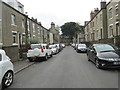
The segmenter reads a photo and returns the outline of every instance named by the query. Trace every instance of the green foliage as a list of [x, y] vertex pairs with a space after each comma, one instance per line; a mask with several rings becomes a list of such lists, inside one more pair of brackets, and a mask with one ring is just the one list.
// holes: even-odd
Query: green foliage
[[39, 42], [39, 40], [34, 38], [31, 38], [28, 40], [29, 44], [38, 44]]
[[78, 23], [72, 22], [69, 22], [65, 23], [65, 24], [61, 26], [61, 30], [63, 34], [63, 36], [69, 36], [67, 37], [71, 38], [75, 37], [76, 33], [80, 32], [81, 31], [81, 27]]

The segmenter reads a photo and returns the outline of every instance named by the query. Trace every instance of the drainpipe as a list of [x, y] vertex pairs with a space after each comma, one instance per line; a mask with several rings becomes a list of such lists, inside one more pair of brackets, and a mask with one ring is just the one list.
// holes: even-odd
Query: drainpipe
[[0, 0], [0, 49], [1, 49], [3, 44], [2, 37], [2, 1]]
[[25, 19], [25, 41], [26, 51], [28, 48], [28, 27], [27, 22], [28, 16], [26, 12]]

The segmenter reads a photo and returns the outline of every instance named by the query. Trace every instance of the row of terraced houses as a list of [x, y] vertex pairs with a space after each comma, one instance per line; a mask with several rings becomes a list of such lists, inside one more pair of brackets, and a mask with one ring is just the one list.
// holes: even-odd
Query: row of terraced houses
[[94, 11], [91, 11], [90, 16], [90, 21], [85, 21], [85, 41], [89, 43], [110, 43], [116, 45], [120, 47], [120, 0], [111, 0], [110, 2], [106, 3], [106, 1], [101, 1], [100, 6], [101, 6], [100, 11], [97, 7]]
[[59, 43], [59, 29], [60, 29], [57, 25], [57, 28], [53, 22], [52, 21], [51, 25], [52, 26], [48, 29], [42, 26], [41, 22], [38, 22], [38, 20], [33, 18], [34, 17], [30, 18], [27, 14], [24, 14], [24, 7], [21, 3], [16, 0], [0, 0], [0, 47], [5, 50], [9, 57], [14, 61], [19, 60], [21, 58], [25, 58], [26, 46], [32, 43], [45, 43], [50, 44], [55, 43]]

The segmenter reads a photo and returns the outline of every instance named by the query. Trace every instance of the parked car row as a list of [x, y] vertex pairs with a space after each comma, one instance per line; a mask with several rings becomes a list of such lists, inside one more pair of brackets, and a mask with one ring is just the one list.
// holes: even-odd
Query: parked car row
[[[29, 49], [27, 53], [27, 58], [28, 56], [29, 61], [40, 60], [41, 60], [41, 58], [45, 60], [49, 59], [47, 58], [50, 57], [51, 57], [55, 54], [59, 53], [65, 46], [62, 45], [64, 44], [55, 44], [51, 45], [43, 44], [31, 44]], [[5, 51], [1, 49], [0, 50], [0, 90], [8, 87], [13, 83], [14, 75], [14, 70], [13, 63], [12, 63], [10, 58], [7, 56]]]
[[87, 46], [84, 44], [72, 44], [72, 46], [76, 51], [76, 52], [80, 53], [78, 52], [85, 52], [87, 53], [88, 61], [90, 61], [94, 63], [96, 67], [100, 69], [109, 68], [120, 68], [120, 49], [114, 45], [110, 44], [94, 44], [90, 45], [87, 49]]
[[46, 44], [31, 44], [29, 49], [27, 53], [27, 57], [30, 62], [37, 60], [39, 61], [43, 60], [47, 60], [50, 56], [51, 57], [56, 54], [60, 52], [61, 50], [62, 52], [63, 46], [62, 48], [61, 44], [54, 44], [50, 45]]

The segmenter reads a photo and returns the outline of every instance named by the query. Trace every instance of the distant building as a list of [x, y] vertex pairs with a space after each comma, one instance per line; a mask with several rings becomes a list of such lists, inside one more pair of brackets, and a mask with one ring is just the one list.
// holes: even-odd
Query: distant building
[[[51, 39], [51, 43], [60, 43], [60, 33], [59, 32], [60, 28], [58, 26], [54, 26], [56, 25], [52, 22], [51, 24], [51, 28], [49, 29], [52, 34], [51, 35], [50, 34], [51, 38], [50, 36]], [[51, 36], [52, 38], [53, 36], [53, 41], [52, 39]]]

